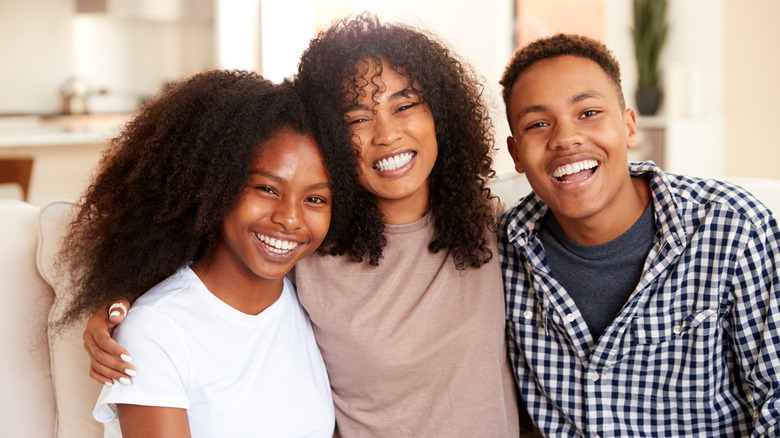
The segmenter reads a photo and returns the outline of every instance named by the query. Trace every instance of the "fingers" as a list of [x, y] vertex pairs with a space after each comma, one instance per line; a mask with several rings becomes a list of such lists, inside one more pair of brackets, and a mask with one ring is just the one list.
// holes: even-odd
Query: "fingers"
[[137, 373], [131, 368], [132, 366], [128, 364], [127, 373], [120, 372], [108, 366], [103, 365], [98, 361], [97, 357], [91, 354], [89, 350], [87, 350], [90, 358], [90, 369], [89, 373], [92, 378], [105, 385], [112, 386], [116, 383], [127, 384], [131, 384], [131, 377]]
[[89, 374], [91, 378], [92, 378], [102, 384], [109, 386], [113, 386], [113, 380], [103, 375], [102, 375], [95, 370], [94, 367], [90, 366]]
[[[122, 347], [111, 338], [111, 332], [118, 322], [109, 320], [108, 304], [98, 309], [94, 315], [88, 320], [83, 337], [84, 347], [88, 354], [91, 362], [90, 377], [104, 384], [111, 384], [115, 381], [129, 385], [131, 377], [137, 375], [135, 368], [131, 364], [131, 358], [128, 351]], [[115, 315], [115, 319], [123, 320], [127, 310], [122, 308], [123, 312], [119, 315]]]

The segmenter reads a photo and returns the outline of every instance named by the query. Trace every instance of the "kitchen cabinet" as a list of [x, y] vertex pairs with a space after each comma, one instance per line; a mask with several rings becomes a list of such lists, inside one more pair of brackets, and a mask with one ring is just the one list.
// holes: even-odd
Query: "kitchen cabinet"
[[[76, 200], [81, 194], [97, 168], [103, 151], [110, 140], [114, 137], [129, 118], [130, 114], [107, 114], [103, 115], [0, 117], [0, 158], [33, 158], [33, 164], [29, 186], [28, 203], [40, 206], [56, 200]], [[15, 194], [15, 192], [2, 190], [0, 194]]]
[[213, 0], [76, 0], [76, 13], [94, 13], [105, 14], [114, 18], [146, 20], [151, 21], [181, 21], [190, 20], [207, 21], [213, 18]]

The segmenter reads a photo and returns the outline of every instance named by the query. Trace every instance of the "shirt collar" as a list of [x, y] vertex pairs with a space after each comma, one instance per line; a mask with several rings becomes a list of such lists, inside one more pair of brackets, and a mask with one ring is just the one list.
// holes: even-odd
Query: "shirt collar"
[[686, 239], [686, 230], [684, 214], [684, 208], [681, 204], [680, 199], [673, 193], [676, 193], [669, 178], [659, 167], [652, 162], [629, 163], [629, 172], [631, 176], [644, 177], [650, 180], [655, 222], [660, 238], [666, 248], [678, 248], [680, 251]]

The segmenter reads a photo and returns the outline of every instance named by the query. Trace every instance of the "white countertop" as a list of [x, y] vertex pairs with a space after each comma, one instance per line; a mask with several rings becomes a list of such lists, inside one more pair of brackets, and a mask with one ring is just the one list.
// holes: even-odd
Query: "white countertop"
[[35, 146], [63, 146], [81, 144], [95, 144], [106, 143], [118, 134], [123, 125], [129, 120], [131, 114], [86, 114], [88, 115], [56, 116], [20, 116], [0, 117], [0, 148]]

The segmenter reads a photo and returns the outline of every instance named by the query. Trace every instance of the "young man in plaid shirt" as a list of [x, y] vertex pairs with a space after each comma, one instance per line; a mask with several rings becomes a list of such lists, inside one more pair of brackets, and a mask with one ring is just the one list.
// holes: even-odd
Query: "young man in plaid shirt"
[[518, 172], [525, 173], [534, 191], [504, 214], [499, 229], [500, 258], [504, 273], [510, 353], [523, 399], [542, 434], [553, 437], [599, 437], [652, 436], [657, 437], [780, 436], [780, 330], [780, 281], [778, 276], [780, 228], [773, 214], [746, 191], [727, 183], [664, 173], [651, 162], [628, 164], [627, 149], [637, 145], [636, 113], [624, 105], [618, 64], [604, 44], [581, 36], [561, 34], [536, 41], [516, 52], [501, 80], [512, 136], [506, 141]]

